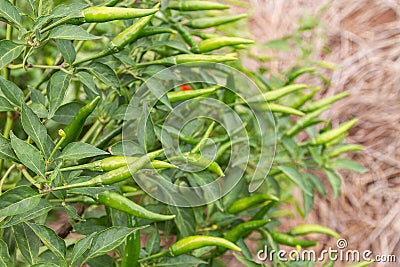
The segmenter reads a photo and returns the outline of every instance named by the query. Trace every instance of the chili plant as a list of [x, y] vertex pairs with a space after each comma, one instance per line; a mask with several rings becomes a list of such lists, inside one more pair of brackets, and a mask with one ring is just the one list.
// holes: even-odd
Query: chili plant
[[[312, 207], [315, 191], [325, 195], [321, 171], [325, 173], [335, 195], [339, 194], [341, 180], [335, 170], [342, 169], [363, 172], [364, 168], [349, 159], [337, 157], [344, 153], [360, 150], [361, 146], [344, 143], [343, 139], [356, 120], [333, 127], [328, 120], [318, 118], [332, 103], [345, 97], [347, 93], [316, 101], [312, 98], [319, 89], [318, 85], [294, 84], [296, 78], [306, 72], [289, 73], [287, 80], [271, 82], [258, 72], [250, 72], [243, 67], [238, 59], [241, 51], [255, 41], [234, 36], [222, 36], [218, 29], [222, 24], [243, 25], [247, 14], [231, 15], [226, 5], [205, 1], [106, 1], [79, 1], [55, 4], [51, 1], [0, 0], [0, 67], [2, 71], [0, 103], [1, 128], [0, 143], [0, 266], [164, 266], [169, 265], [190, 266], [217, 265], [229, 249], [242, 264], [253, 267], [256, 252], [249, 250], [244, 240], [257, 231], [261, 236], [260, 240], [274, 248], [279, 244], [304, 247], [316, 245], [315, 241], [296, 237], [314, 232], [337, 236], [335, 232], [322, 226], [308, 225], [299, 226], [286, 233], [278, 232], [280, 204], [292, 201], [290, 196], [294, 185], [302, 190], [304, 207], [302, 213], [307, 214]], [[149, 192], [145, 183], [168, 183], [181, 189], [202, 187], [228, 175], [231, 162], [243, 174], [218, 198], [214, 191], [198, 190], [199, 198], [216, 200], [183, 207], [158, 200], [170, 191]], [[202, 117], [187, 121], [183, 128], [163, 128], [171, 111], [187, 101], [187, 110], [199, 111], [205, 106], [204, 99], [210, 103], [223, 103], [242, 124], [230, 136], [221, 123]], [[231, 72], [235, 69], [242, 71], [253, 85], [258, 85], [258, 94], [249, 99], [228, 89], [242, 87]], [[277, 156], [272, 164], [272, 154], [260, 161], [255, 155], [262, 153], [259, 141], [267, 136], [274, 141], [268, 145]], [[177, 84], [173, 67], [185, 63], [193, 80], [182, 80]], [[245, 165], [237, 158], [230, 160], [243, 142], [247, 143], [250, 154]], [[264, 132], [257, 128], [257, 118], [264, 117], [277, 127]], [[126, 121], [128, 115], [133, 115], [135, 140], [124, 138], [124, 130], [132, 130]], [[253, 176], [260, 165], [268, 169], [272, 169], [253, 184]], [[204, 73], [190, 69], [197, 64], [210, 67]], [[226, 73], [224, 77], [207, 72], [213, 68]], [[137, 99], [134, 111], [129, 113], [132, 98]], [[179, 155], [169, 155], [177, 146], [183, 152]], [[236, 138], [242, 130], [248, 133], [246, 138]], [[157, 101], [149, 108], [147, 96]], [[150, 80], [156, 74], [162, 80]], [[172, 147], [165, 144], [174, 138]], [[275, 259], [269, 259], [276, 265], [281, 263]]]

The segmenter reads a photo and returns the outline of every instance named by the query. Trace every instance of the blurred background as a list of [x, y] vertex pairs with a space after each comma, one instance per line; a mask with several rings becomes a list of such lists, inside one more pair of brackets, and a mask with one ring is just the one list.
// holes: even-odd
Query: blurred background
[[[348, 249], [372, 250], [374, 254], [395, 255], [400, 259], [400, 111], [400, 0], [363, 0], [349, 1], [343, 0], [325, 1], [287, 0], [253, 0], [238, 8], [238, 11], [250, 11], [249, 32], [257, 42], [264, 45], [254, 48], [253, 54], [265, 58], [264, 68], [268, 70], [266, 77], [271, 78], [270, 72], [278, 75], [282, 70], [294, 67], [299, 60], [308, 60], [311, 65], [316, 62], [326, 64], [324, 75], [330, 82], [320, 94], [329, 96], [347, 90], [351, 90], [351, 95], [335, 104], [327, 116], [331, 117], [333, 126], [357, 116], [360, 120], [347, 138], [347, 142], [362, 144], [366, 149], [353, 157], [370, 170], [363, 175], [347, 172], [341, 172], [343, 183], [341, 196], [334, 200], [332, 192], [326, 199], [317, 196], [313, 211], [306, 219], [298, 218], [289, 219], [284, 228], [288, 228], [302, 222], [322, 224], [338, 231], [348, 242]], [[321, 247], [336, 246], [336, 240], [327, 239], [320, 241]], [[259, 67], [250, 57], [245, 64], [249, 68]], [[303, 76], [301, 81], [312, 83], [313, 76]], [[395, 266], [396, 263], [381, 263], [373, 266]], [[302, 27], [311, 27], [313, 31], [298, 31]], [[328, 65], [327, 61], [337, 65]]]

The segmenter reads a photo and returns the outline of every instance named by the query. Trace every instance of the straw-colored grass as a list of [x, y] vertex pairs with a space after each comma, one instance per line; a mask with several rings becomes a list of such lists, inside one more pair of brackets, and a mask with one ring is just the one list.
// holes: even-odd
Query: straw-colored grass
[[[349, 249], [372, 250], [374, 254], [392, 254], [397, 256], [397, 263], [376, 264], [373, 266], [398, 266], [400, 259], [400, 47], [400, 1], [390, 0], [363, 0], [349, 1], [343, 0], [325, 1], [285, 0], [254, 0], [249, 2], [254, 13], [250, 19], [250, 28], [258, 43], [282, 37], [290, 33], [298, 26], [296, 21], [305, 14], [316, 15], [324, 5], [329, 4], [323, 14], [321, 19], [332, 53], [322, 52], [322, 43], [315, 43], [315, 59], [330, 61], [338, 64], [340, 68], [327, 74], [333, 83], [323, 95], [332, 95], [345, 90], [351, 90], [351, 96], [333, 106], [327, 115], [333, 119], [333, 126], [356, 116], [360, 119], [356, 127], [352, 129], [347, 141], [364, 145], [366, 150], [353, 157], [371, 171], [363, 175], [346, 172], [341, 173], [343, 178], [342, 195], [335, 200], [330, 192], [327, 200], [317, 196], [314, 209], [306, 219], [307, 223], [316, 223], [330, 227], [338, 231], [348, 241]], [[287, 67], [292, 57], [291, 52], [274, 54], [280, 56], [285, 55], [289, 61], [275, 61], [265, 64], [274, 71]], [[335, 239], [322, 239], [322, 247], [335, 247]], [[249, 67], [254, 68], [253, 61], [248, 61]], [[294, 225], [303, 221], [287, 222]], [[273, 55], [270, 50], [267, 54]]]

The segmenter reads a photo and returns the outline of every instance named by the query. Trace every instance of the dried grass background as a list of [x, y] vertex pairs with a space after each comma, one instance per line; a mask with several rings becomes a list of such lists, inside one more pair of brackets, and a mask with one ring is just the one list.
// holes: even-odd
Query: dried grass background
[[[374, 263], [374, 266], [400, 266], [400, 112], [400, 1], [392, 0], [358, 0], [354, 1], [340, 0], [331, 1], [281, 0], [250, 0], [252, 15], [250, 19], [250, 29], [258, 43], [286, 36], [298, 27], [297, 20], [306, 13], [316, 15], [322, 7], [328, 5], [321, 18], [332, 52], [327, 54], [316, 44], [316, 58], [337, 63], [341, 67], [327, 76], [332, 80], [332, 84], [324, 94], [329, 96], [347, 90], [351, 90], [351, 96], [334, 105], [328, 116], [333, 118], [333, 126], [357, 116], [360, 120], [357, 125], [351, 132], [346, 141], [364, 145], [366, 150], [353, 157], [371, 171], [362, 175], [345, 172], [341, 173], [343, 178], [342, 195], [335, 200], [331, 193], [327, 199], [316, 197], [315, 206], [305, 222], [321, 224], [337, 230], [349, 243], [348, 249], [372, 250], [375, 255], [396, 255], [398, 263]], [[267, 63], [268, 67], [277, 70], [285, 67], [285, 61]], [[335, 248], [336, 240], [325, 239], [321, 242], [325, 248], [331, 246]], [[299, 221], [290, 223], [294, 225], [305, 221]], [[254, 67], [250, 60], [247, 66]], [[284, 52], [290, 58], [290, 52]]]

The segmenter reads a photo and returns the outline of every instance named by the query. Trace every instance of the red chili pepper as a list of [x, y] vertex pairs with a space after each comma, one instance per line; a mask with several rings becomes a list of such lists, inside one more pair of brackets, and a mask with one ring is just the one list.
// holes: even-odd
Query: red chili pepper
[[180, 86], [182, 91], [186, 91], [193, 90], [193, 88], [185, 84], [184, 84]]

